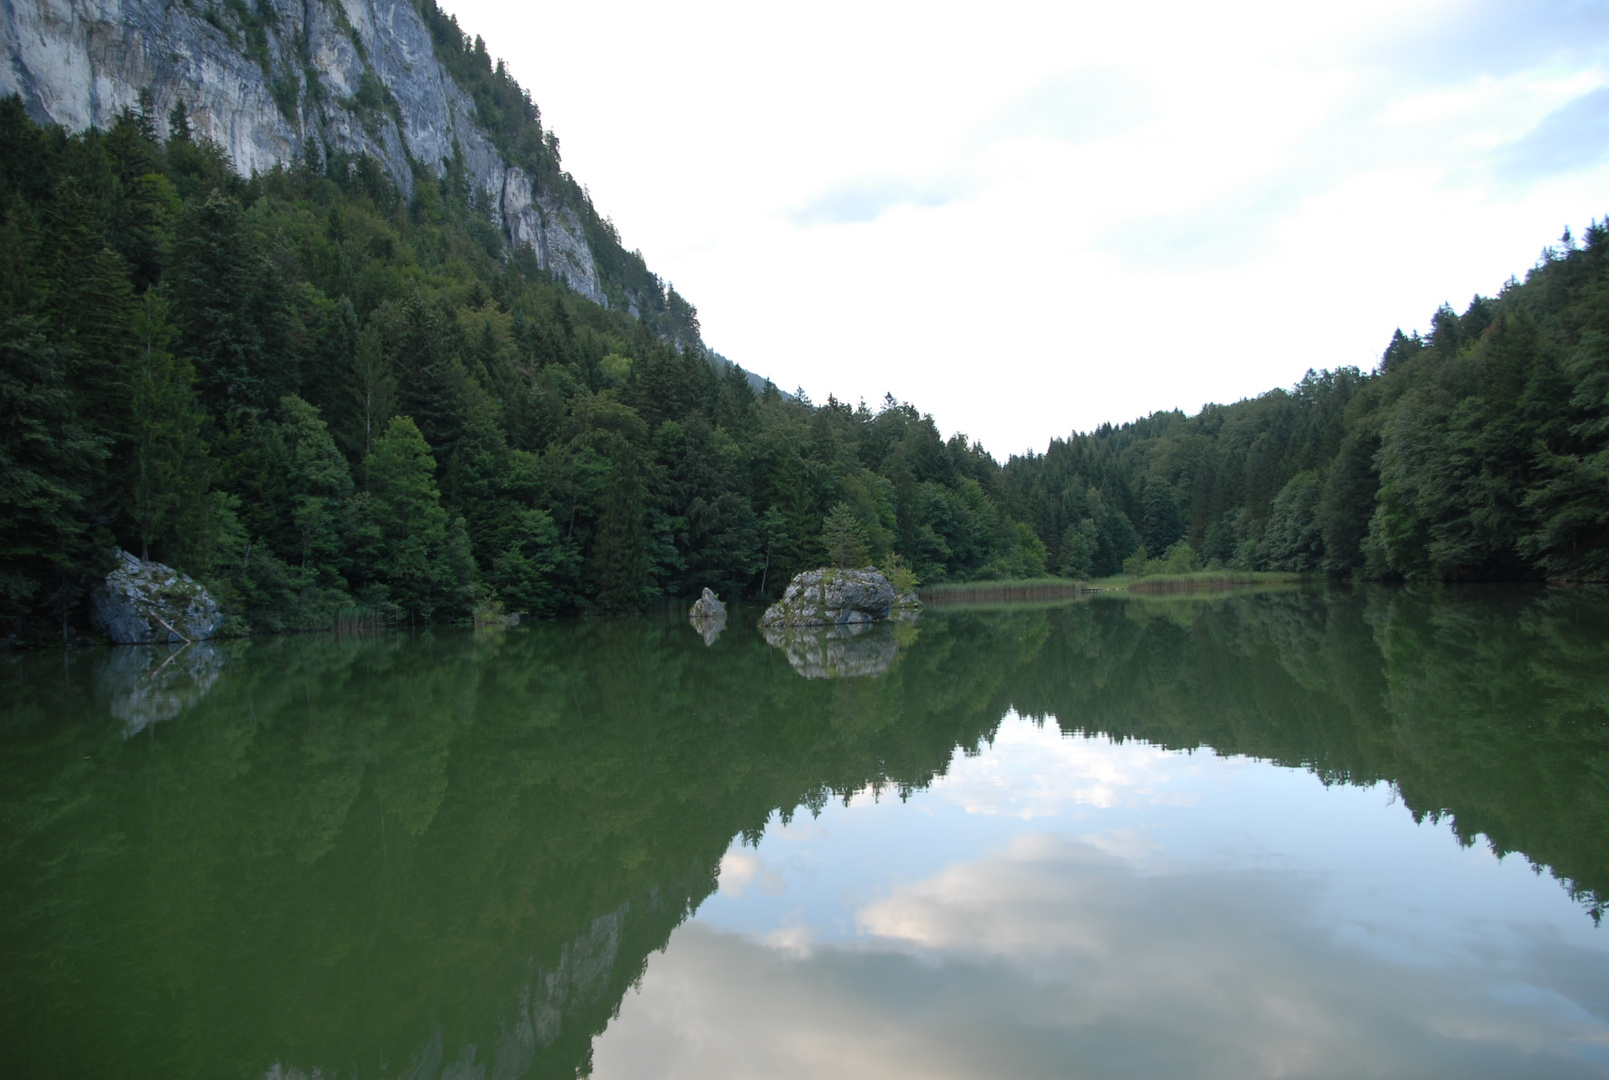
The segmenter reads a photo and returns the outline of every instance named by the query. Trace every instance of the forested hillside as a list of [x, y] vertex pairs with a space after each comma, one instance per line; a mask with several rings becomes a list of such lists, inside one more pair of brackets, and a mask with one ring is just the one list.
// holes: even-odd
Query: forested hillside
[[[129, 110], [108, 130], [72, 134], [32, 123], [15, 97], [0, 103], [0, 603], [11, 636], [36, 637], [83, 625], [83, 599], [121, 546], [195, 574], [244, 625], [260, 630], [315, 628], [354, 608], [390, 622], [461, 618], [477, 607], [541, 614], [625, 611], [711, 586], [727, 597], [777, 593], [794, 572], [829, 558], [902, 559], [925, 581], [1113, 573], [1144, 551], [1186, 565], [1413, 578], [1603, 577], [1609, 570], [1609, 307], [1603, 227], [1557, 249], [1499, 296], [1436, 313], [1430, 337], [1396, 335], [1376, 372], [1313, 373], [1295, 388], [1188, 416], [1171, 412], [1053, 443], [1047, 453], [998, 463], [962, 436], [943, 440], [930, 418], [889, 398], [879, 410], [755, 393], [740, 368], [719, 375], [696, 338], [696, 312], [671, 294], [656, 313], [593, 305], [538, 268], [527, 247], [509, 252], [481, 200], [450, 167], [442, 180], [421, 169], [407, 201], [368, 158], [342, 158], [241, 178], [218, 148], [191, 134], [182, 107], [166, 118]], [[464, 59], [494, 88], [507, 79], [471, 48]]]
[[505, 253], [499, 231], [450, 169], [439, 184], [423, 169], [407, 202], [366, 158], [240, 178], [217, 147], [192, 136], [181, 109], [166, 119], [128, 112], [109, 131], [74, 135], [33, 125], [15, 98], [0, 103], [0, 395], [0, 601], [16, 633], [81, 625], [84, 597], [120, 547], [167, 562], [206, 581], [227, 608], [261, 630], [326, 627], [336, 611], [359, 607], [392, 622], [461, 617], [480, 604], [537, 615], [579, 610], [622, 611], [710, 586], [727, 596], [777, 591], [793, 573], [827, 558], [822, 521], [836, 508], [838, 546], [876, 561], [911, 552], [929, 578], [1043, 573], [1040, 543], [999, 509], [997, 464], [906, 406], [869, 410], [754, 393], [740, 368], [719, 376], [694, 339], [580, 298], [537, 267], [527, 248]]
[[1053, 442], [1045, 454], [1012, 458], [1003, 469], [1007, 512], [1033, 524], [1055, 570], [1073, 576], [1116, 574], [1140, 544], [1157, 564], [1216, 566], [1388, 579], [1473, 580], [1609, 577], [1609, 227], [1593, 223], [1580, 245], [1567, 233], [1520, 282], [1512, 278], [1496, 298], [1475, 297], [1461, 316], [1445, 305], [1433, 315], [1429, 336], [1394, 334], [1376, 371], [1311, 372], [1295, 387], [1188, 416], [1173, 411]]

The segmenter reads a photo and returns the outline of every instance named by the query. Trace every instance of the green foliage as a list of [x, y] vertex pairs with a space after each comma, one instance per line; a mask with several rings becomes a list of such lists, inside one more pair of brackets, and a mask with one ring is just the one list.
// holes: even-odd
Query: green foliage
[[491, 582], [510, 609], [521, 614], [540, 617], [554, 615], [575, 594], [578, 557], [572, 544], [566, 543], [548, 510], [532, 509], [518, 512], [508, 527], [505, 546], [493, 561]]
[[1142, 510], [1143, 526], [1141, 532], [1141, 539], [1144, 546], [1154, 551], [1166, 550], [1183, 535], [1184, 525], [1181, 520], [1178, 502], [1170, 486], [1165, 482], [1157, 481], [1148, 485], [1142, 498]]
[[982, 580], [998, 579], [1019, 580], [1047, 577], [1046, 548], [1027, 523], [1006, 521], [1001, 527], [1001, 535], [995, 545], [995, 557], [976, 575]]
[[1096, 541], [1094, 522], [1086, 518], [1077, 524], [1069, 525], [1060, 544], [1061, 560], [1057, 569], [1061, 576], [1077, 579], [1087, 579], [1091, 576], [1093, 564], [1093, 553]]
[[648, 567], [645, 546], [642, 486], [631, 461], [627, 459], [616, 463], [601, 499], [591, 557], [593, 575], [599, 607], [606, 613], [619, 613], [639, 610], [646, 596]]
[[866, 564], [868, 554], [867, 531], [853, 507], [843, 501], [833, 506], [824, 519], [821, 539], [831, 565], [840, 568], [860, 568]]
[[[259, 629], [322, 625], [354, 606], [417, 620], [463, 618], [478, 599], [530, 614], [631, 610], [658, 596], [777, 594], [796, 572], [827, 563], [898, 560], [927, 583], [1115, 575], [1136, 551], [1173, 553], [1182, 542], [1206, 568], [1411, 578], [1602, 577], [1609, 571], [1609, 243], [1597, 225], [1495, 297], [1435, 313], [1430, 336], [1394, 334], [1377, 370], [1311, 373], [1294, 387], [1188, 417], [1170, 412], [1072, 437], [1001, 465], [960, 435], [945, 441], [929, 417], [889, 396], [879, 407], [784, 399], [701, 347], [694, 309], [630, 258], [566, 173], [532, 103], [452, 20], [427, 4], [437, 48], [505, 150], [583, 218], [615, 303], [608, 309], [580, 298], [503, 243], [457, 156], [420, 174], [408, 204], [373, 160], [341, 157], [243, 179], [175, 104], [160, 142], [149, 102], [100, 131], [71, 136], [32, 124], [16, 97], [0, 101], [0, 319], [4, 319], [0, 588], [6, 616], [35, 635], [82, 618], [81, 599], [114, 545], [148, 552], [204, 579]], [[412, 418], [405, 453], [392, 421]]]
[[394, 417], [364, 464], [369, 489], [353, 503], [353, 528], [361, 564], [373, 581], [385, 587], [385, 595], [412, 618], [428, 620], [439, 608], [465, 608], [474, 568], [468, 556], [468, 539], [463, 517], [449, 518], [434, 479], [436, 464], [426, 440], [410, 417]]
[[1609, 275], [1609, 229], [1594, 223], [1580, 246], [1570, 238], [1495, 298], [1475, 297], [1461, 316], [1445, 304], [1432, 317], [1429, 337], [1394, 333], [1375, 371], [1310, 372], [1297, 386], [1226, 406], [1209, 406], [1193, 418], [1170, 412], [1053, 442], [1046, 454], [1012, 458], [1003, 469], [1003, 505], [1010, 515], [1032, 523], [1062, 573], [1111, 574], [1136, 545], [1102, 535], [1095, 501], [1140, 523], [1140, 538], [1153, 553], [1183, 538], [1209, 566], [1398, 579], [1483, 580], [1549, 577], [1601, 579], [1609, 575]]
[[921, 583], [917, 575], [898, 554], [890, 554], [879, 567], [880, 570], [890, 583], [897, 596], [914, 592]]
[[1285, 484], [1272, 503], [1264, 538], [1267, 568], [1278, 571], [1313, 573], [1321, 569], [1324, 552], [1322, 529], [1319, 513], [1324, 484], [1316, 471], [1306, 470], [1298, 474]]
[[108, 437], [95, 433], [77, 417], [67, 383], [71, 366], [61, 347], [52, 343], [35, 320], [13, 316], [0, 325], [0, 508], [0, 598], [6, 614], [14, 618], [29, 610], [29, 602], [85, 561], [95, 562], [86, 547], [89, 530], [84, 509], [106, 456]]
[[1198, 569], [1197, 553], [1187, 542], [1180, 540], [1170, 545], [1161, 558], [1151, 558], [1143, 545], [1132, 553], [1122, 564], [1123, 572], [1131, 577], [1142, 578], [1164, 575], [1174, 576], [1190, 574]]
[[206, 419], [194, 392], [194, 371], [188, 360], [170, 352], [176, 334], [166, 318], [166, 305], [156, 291], [148, 291], [135, 321], [137, 348], [128, 355], [126, 376], [130, 409], [126, 483], [127, 510], [139, 540], [142, 557], [149, 558], [153, 547], [166, 558], [173, 549], [194, 548], [197, 537], [185, 533], [206, 526], [195, 510], [205, 504], [215, 468], [202, 432]]
[[1125, 559], [1122, 565], [1123, 573], [1130, 576], [1143, 576], [1147, 573], [1148, 563], [1152, 561], [1146, 548], [1141, 546]]

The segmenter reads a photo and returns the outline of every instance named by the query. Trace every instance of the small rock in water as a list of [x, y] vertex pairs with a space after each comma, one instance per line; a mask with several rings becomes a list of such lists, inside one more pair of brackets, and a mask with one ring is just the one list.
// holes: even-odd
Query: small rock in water
[[922, 603], [915, 590], [897, 594], [892, 602], [891, 617], [896, 620], [909, 622], [915, 621], [922, 611]]
[[170, 643], [205, 640], [215, 635], [224, 620], [221, 611], [205, 589], [191, 578], [159, 563], [142, 560], [125, 551], [118, 551], [119, 564], [91, 596], [90, 618], [95, 629], [117, 644]]
[[694, 602], [689, 611], [689, 617], [695, 620], [708, 617], [719, 617], [724, 618], [726, 614], [725, 606], [711, 589], [705, 587], [700, 598]]
[[802, 572], [793, 578], [781, 600], [766, 610], [761, 622], [764, 627], [806, 627], [868, 623], [889, 618], [895, 599], [894, 589], [885, 576], [870, 567], [860, 570], [827, 568]]
[[713, 591], [705, 587], [700, 598], [694, 602], [689, 611], [689, 621], [700, 634], [707, 646], [712, 645], [726, 625], [726, 608]]

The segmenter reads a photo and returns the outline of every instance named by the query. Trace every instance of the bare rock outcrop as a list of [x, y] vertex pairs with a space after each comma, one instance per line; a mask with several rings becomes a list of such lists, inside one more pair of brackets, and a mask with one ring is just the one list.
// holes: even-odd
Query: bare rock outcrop
[[718, 617], [724, 619], [726, 615], [726, 608], [711, 589], [705, 587], [700, 598], [694, 602], [689, 611], [689, 618], [696, 620]]
[[[443, 177], [450, 167], [462, 167], [465, 180], [499, 222], [511, 248], [529, 243], [539, 264], [584, 297], [609, 305], [577, 211], [550, 192], [537, 192], [525, 171], [506, 160], [477, 121], [477, 104], [436, 57], [430, 28], [408, 0], [260, 0], [250, 5], [176, 3], [171, 0], [18, 0], [0, 4], [0, 96], [16, 93], [35, 121], [60, 124], [72, 131], [109, 127], [121, 109], [138, 107], [140, 91], [148, 89], [158, 124], [183, 100], [195, 135], [218, 143], [243, 175], [310, 160], [321, 165], [331, 153], [370, 156], [380, 164], [406, 199], [412, 196], [415, 164]], [[254, 49], [242, 45], [260, 35]]]
[[793, 578], [781, 600], [767, 609], [761, 620], [762, 627], [820, 627], [851, 624], [865, 624], [889, 618], [895, 601], [894, 589], [882, 573], [870, 567], [858, 570], [826, 568], [802, 572]]

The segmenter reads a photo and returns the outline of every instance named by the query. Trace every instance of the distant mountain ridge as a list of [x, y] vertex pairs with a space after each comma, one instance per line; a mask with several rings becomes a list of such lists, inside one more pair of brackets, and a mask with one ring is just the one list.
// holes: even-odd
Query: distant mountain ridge
[[627, 311], [673, 343], [703, 347], [696, 309], [649, 271], [640, 253], [625, 250], [611, 222], [597, 213], [586, 191], [561, 167], [557, 137], [542, 128], [540, 111], [478, 38], [471, 39], [430, 0], [82, 0], [0, 0], [0, 96], [18, 94], [32, 119], [74, 131], [108, 127], [121, 110], [137, 108], [143, 90], [154, 115], [167, 116], [182, 100], [196, 135], [218, 142], [243, 175], [306, 162], [323, 167], [368, 157], [377, 161], [407, 200], [413, 197], [417, 175], [458, 182], [499, 226], [510, 251], [529, 244], [540, 267], [595, 303]]

